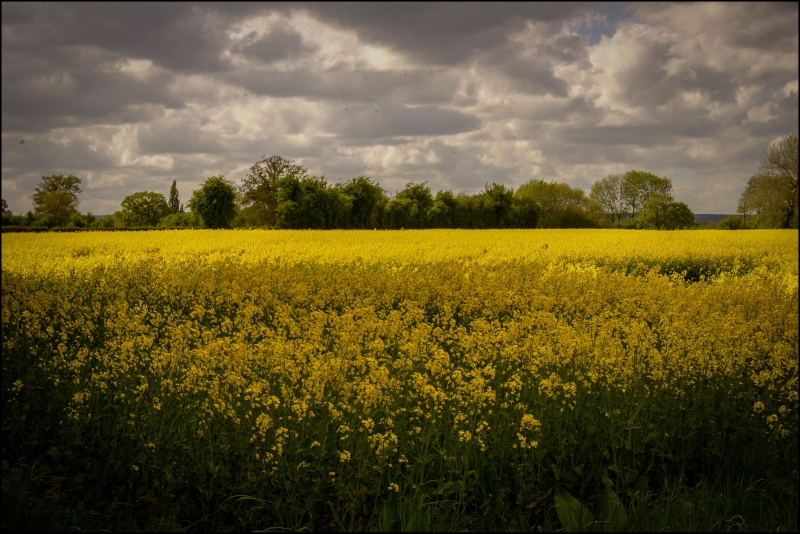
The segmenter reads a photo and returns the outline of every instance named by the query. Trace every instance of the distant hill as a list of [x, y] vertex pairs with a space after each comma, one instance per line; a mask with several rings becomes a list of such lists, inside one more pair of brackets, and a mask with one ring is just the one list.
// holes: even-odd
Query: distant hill
[[726, 217], [730, 216], [732, 214], [695, 214], [695, 221], [699, 223], [704, 222], [712, 222], [717, 223]]

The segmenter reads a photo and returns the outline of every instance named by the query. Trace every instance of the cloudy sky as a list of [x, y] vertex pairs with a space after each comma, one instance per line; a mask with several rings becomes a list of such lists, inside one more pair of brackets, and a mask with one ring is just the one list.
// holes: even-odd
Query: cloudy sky
[[30, 197], [43, 175], [74, 174], [82, 180], [81, 211], [107, 215], [119, 210], [123, 197], [140, 190], [167, 193], [174, 178], [184, 204], [207, 177], [221, 173], [238, 185], [261, 156], [279, 155], [296, 161], [333, 184], [366, 174], [392, 195], [411, 181], [426, 182], [431, 189], [475, 194], [494, 181], [515, 188], [535, 177], [587, 190], [600, 177], [635, 169], [671, 178], [676, 198], [697, 213], [734, 213], [741, 192], [764, 158], [769, 141], [798, 130], [798, 7], [796, 3], [549, 3], [69, 3], [2, 2], [2, 196], [17, 215], [32, 209]]

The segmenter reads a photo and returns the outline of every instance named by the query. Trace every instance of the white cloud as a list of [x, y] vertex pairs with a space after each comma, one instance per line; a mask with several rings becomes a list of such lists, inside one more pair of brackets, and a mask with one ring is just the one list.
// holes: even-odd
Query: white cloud
[[200, 6], [169, 4], [154, 19], [152, 7], [128, 5], [43, 4], [34, 25], [19, 23], [32, 6], [5, 4], [3, 37], [3, 192], [15, 213], [30, 209], [30, 194], [41, 176], [64, 171], [78, 173], [87, 181], [82, 207], [101, 214], [137, 190], [163, 190], [176, 178], [185, 201], [206, 176], [217, 173], [238, 181], [262, 154], [289, 157], [338, 182], [365, 173], [393, 192], [409, 181], [428, 181], [431, 188], [477, 193], [488, 181], [517, 186], [535, 176], [584, 188], [605, 175], [635, 168], [668, 176], [695, 212], [722, 212], [735, 209], [740, 187], [757, 167], [770, 140], [796, 128], [798, 81], [797, 5], [788, 3], [651, 3], [588, 5], [566, 3], [474, 4], [336, 4], [211, 4]]

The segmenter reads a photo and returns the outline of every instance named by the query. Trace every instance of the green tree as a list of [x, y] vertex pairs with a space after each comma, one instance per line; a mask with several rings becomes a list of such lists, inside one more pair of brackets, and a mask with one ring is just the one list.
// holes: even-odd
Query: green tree
[[173, 181], [170, 188], [168, 204], [169, 209], [170, 213], [174, 214], [183, 211], [182, 207], [179, 200], [179, 195], [175, 179]]
[[540, 208], [535, 199], [529, 195], [522, 194], [514, 193], [514, 216], [517, 226], [521, 228], [537, 228], [539, 223]]
[[191, 211], [199, 215], [205, 227], [214, 229], [223, 228], [229, 228], [236, 214], [236, 202], [237, 196], [234, 184], [225, 179], [221, 174], [207, 178], [200, 190], [194, 191], [188, 205]]
[[561, 183], [549, 182], [539, 179], [532, 179], [518, 188], [515, 194], [519, 202], [527, 202], [531, 206], [538, 206], [538, 228], [561, 228], [594, 227], [598, 224], [593, 220], [587, 211], [589, 200], [583, 190]]
[[79, 202], [78, 196], [82, 191], [79, 186], [82, 181], [73, 175], [53, 175], [51, 176], [43, 176], [40, 184], [36, 188], [32, 197], [34, 209], [34, 213], [48, 220], [47, 226], [65, 226], [69, 221], [71, 216], [76, 213]]
[[0, 199], [1, 204], [2, 206], [1, 213], [4, 214], [11, 214], [11, 212], [8, 207], [7, 202], [4, 200], [6, 199]]
[[125, 197], [121, 203], [122, 210], [118, 213], [124, 226], [156, 226], [162, 218], [170, 213], [170, 208], [163, 194], [149, 191], [142, 191], [131, 194]]
[[686, 203], [679, 202], [672, 202], [666, 206], [666, 212], [664, 218], [664, 228], [672, 230], [681, 229], [690, 229], [696, 227], [695, 216], [693, 212]]
[[278, 194], [278, 181], [287, 176], [293, 176], [299, 179], [307, 175], [307, 169], [291, 160], [276, 155], [268, 157], [264, 156], [258, 161], [252, 165], [240, 188], [242, 206], [246, 208], [254, 205], [260, 208], [259, 213], [263, 218], [266, 225], [273, 226], [277, 225], [277, 212], [279, 203]]
[[513, 189], [501, 184], [493, 183], [490, 185], [485, 185], [484, 190], [477, 195], [477, 202], [480, 209], [479, 224], [481, 228], [506, 228], [514, 225], [514, 193]]
[[457, 201], [454, 194], [450, 191], [440, 191], [435, 195], [433, 203], [428, 211], [428, 220], [431, 227], [436, 228], [451, 228], [455, 227], [455, 213]]
[[730, 215], [720, 220], [716, 227], [717, 229], [734, 230], [738, 230], [746, 228], [745, 222], [741, 216], [735, 215]]
[[281, 228], [310, 229], [322, 229], [333, 228], [339, 216], [339, 208], [335, 198], [338, 194], [330, 189], [324, 177], [305, 176], [300, 178], [294, 175], [287, 175], [278, 182], [278, 199], [277, 226]]
[[419, 183], [410, 180], [403, 190], [400, 190], [390, 204], [394, 219], [393, 227], [398, 228], [428, 228], [428, 213], [434, 203], [434, 199], [430, 189], [427, 185], [427, 182]]
[[758, 172], [749, 179], [747, 186], [739, 201], [738, 212], [744, 215], [755, 213], [755, 226], [762, 228], [798, 228], [798, 133], [793, 133], [774, 140], [769, 146], [766, 158], [761, 164]]
[[632, 170], [625, 173], [622, 178], [621, 189], [620, 189], [624, 205], [628, 207], [628, 215], [632, 218], [638, 217], [640, 211], [651, 195], [658, 194], [672, 196], [672, 184], [670, 179], [660, 177], [648, 172]]
[[623, 176], [620, 174], [610, 174], [592, 184], [590, 191], [589, 198], [599, 205], [604, 215], [608, 220], [610, 224], [614, 224], [620, 221], [624, 214], [626, 206], [622, 191]]
[[337, 188], [342, 196], [343, 208], [349, 206], [349, 210], [345, 208], [343, 218], [343, 227], [361, 229], [376, 228], [380, 226], [388, 200], [383, 189], [368, 177], [361, 175], [343, 184], [337, 184]]
[[657, 192], [649, 195], [647, 199], [642, 206], [639, 216], [643, 226], [647, 228], [653, 228], [660, 229], [666, 227], [666, 219], [667, 209], [674, 200], [674, 196], [664, 193]]
[[188, 213], [182, 211], [169, 214], [160, 220], [157, 227], [164, 228], [184, 228], [199, 227], [202, 225], [202, 221], [196, 213]]

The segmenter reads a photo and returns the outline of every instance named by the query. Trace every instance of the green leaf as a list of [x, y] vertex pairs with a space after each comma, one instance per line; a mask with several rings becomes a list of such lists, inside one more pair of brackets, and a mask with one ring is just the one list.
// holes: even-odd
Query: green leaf
[[628, 519], [627, 513], [624, 506], [616, 493], [609, 487], [607, 487], [606, 496], [606, 523], [604, 526], [604, 531], [609, 532], [620, 531], [627, 521]]
[[556, 510], [558, 517], [566, 532], [578, 532], [586, 530], [595, 520], [589, 510], [568, 492], [560, 486], [556, 486], [554, 493]]
[[639, 473], [636, 469], [632, 469], [627, 471], [623, 485], [626, 487], [632, 484], [639, 478]]

